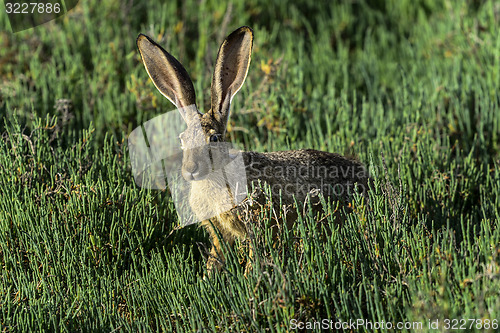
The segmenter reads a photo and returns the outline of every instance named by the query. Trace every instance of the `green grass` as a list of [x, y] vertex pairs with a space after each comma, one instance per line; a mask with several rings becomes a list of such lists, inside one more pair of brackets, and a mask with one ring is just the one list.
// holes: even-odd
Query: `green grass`
[[[421, 322], [427, 332], [428, 320], [440, 322], [440, 331], [446, 319], [500, 319], [500, 6], [494, 1], [342, 1], [296, 2], [249, 0], [228, 6], [218, 1], [150, 2], [83, 1], [64, 18], [12, 35], [6, 15], [0, 14], [0, 232], [0, 327], [3, 332], [32, 331], [205, 331], [284, 332], [292, 329], [291, 321], [364, 319], [373, 322]], [[195, 84], [199, 109], [208, 109], [212, 66], [221, 40], [240, 25], [252, 26], [255, 34], [254, 52], [247, 81], [233, 102], [229, 139], [249, 150], [265, 151], [310, 148], [355, 155], [369, 167], [375, 182], [368, 204], [359, 200], [343, 226], [329, 218], [328, 223], [337, 227], [329, 237], [321, 237], [311, 216], [302, 216], [296, 229], [285, 232], [274, 246], [264, 226], [256, 227], [256, 261], [251, 272], [244, 278], [247, 242], [229, 251], [225, 272], [203, 281], [208, 237], [197, 225], [178, 229], [173, 203], [166, 192], [138, 188], [133, 181], [125, 138], [139, 124], [174, 108], [156, 91], [140, 61], [134, 38], [141, 32], [151, 36], [184, 63]], [[495, 332], [475, 326], [470, 331]]]

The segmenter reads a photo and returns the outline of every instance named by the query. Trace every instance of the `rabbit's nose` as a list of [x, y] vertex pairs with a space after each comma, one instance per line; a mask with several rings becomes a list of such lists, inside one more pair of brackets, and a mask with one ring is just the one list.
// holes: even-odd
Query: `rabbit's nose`
[[195, 173], [198, 169], [198, 164], [196, 163], [190, 163], [184, 166], [185, 171], [192, 174]]
[[198, 164], [196, 163], [190, 163], [188, 164], [183, 166], [183, 168], [182, 173], [185, 180], [190, 181], [195, 179], [198, 174]]

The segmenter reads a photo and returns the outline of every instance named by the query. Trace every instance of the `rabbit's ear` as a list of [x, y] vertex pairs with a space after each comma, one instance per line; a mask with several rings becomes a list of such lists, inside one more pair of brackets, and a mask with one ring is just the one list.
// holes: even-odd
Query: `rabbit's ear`
[[145, 67], [151, 79], [161, 94], [167, 98], [179, 109], [194, 105], [196, 99], [193, 84], [187, 72], [177, 59], [176, 59], [146, 35], [140, 34], [137, 39], [137, 44]]
[[231, 33], [224, 41], [220, 47], [218, 54], [213, 76], [211, 92], [211, 111], [214, 117], [224, 126], [224, 131], [228, 120], [230, 104], [233, 97], [239, 90], [243, 84], [247, 75], [250, 62], [253, 40], [253, 32], [249, 27], [243, 26]]

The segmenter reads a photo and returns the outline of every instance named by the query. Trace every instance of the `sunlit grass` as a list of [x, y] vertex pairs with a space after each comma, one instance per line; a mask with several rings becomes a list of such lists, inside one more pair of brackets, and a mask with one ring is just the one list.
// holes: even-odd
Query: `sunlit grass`
[[[253, 0], [229, 5], [214, 1], [157, 4], [152, 2], [82, 1], [71, 13], [51, 23], [15, 34], [0, 32], [0, 253], [0, 326], [3, 331], [200, 331], [289, 331], [291, 321], [363, 319], [374, 322], [423, 322], [448, 319], [500, 319], [500, 75], [500, 7], [493, 1], [471, 3], [418, 1], [295, 2]], [[312, 148], [356, 156], [369, 167], [374, 180], [369, 202], [357, 198], [346, 221], [340, 226], [328, 208], [325, 222], [334, 228], [325, 234], [312, 216], [301, 216], [298, 226], [273, 243], [264, 225], [254, 230], [255, 262], [245, 278], [249, 243], [241, 242], [226, 254], [228, 260], [223, 273], [203, 281], [208, 237], [196, 225], [177, 230], [176, 214], [168, 193], [138, 188], [133, 181], [125, 138], [138, 125], [173, 108], [148, 79], [134, 42], [139, 32], [152, 36], [184, 64], [195, 84], [199, 109], [208, 110], [210, 80], [218, 45], [227, 34], [243, 24], [253, 27], [255, 36], [254, 52], [247, 82], [234, 99], [228, 135], [238, 146], [261, 151]], [[473, 326], [475, 331], [496, 331]], [[0, 16], [0, 26], [5, 26], [6, 18]]]

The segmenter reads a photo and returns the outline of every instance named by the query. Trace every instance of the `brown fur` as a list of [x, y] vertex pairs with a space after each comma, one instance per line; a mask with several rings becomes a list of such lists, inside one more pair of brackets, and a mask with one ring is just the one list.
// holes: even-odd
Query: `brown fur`
[[[317, 210], [321, 210], [320, 200], [322, 195], [329, 202], [339, 202], [343, 207], [347, 204], [356, 184], [362, 192], [366, 193], [368, 175], [364, 166], [356, 160], [332, 153], [308, 149], [265, 153], [232, 151], [223, 143], [231, 100], [244, 82], [249, 67], [253, 36], [252, 30], [247, 27], [241, 27], [229, 35], [220, 47], [212, 81], [212, 108], [204, 114], [200, 113], [196, 107], [194, 89], [188, 74], [179, 62], [148, 37], [140, 35], [137, 41], [144, 63], [149, 75], [160, 92], [176, 105], [188, 127], [180, 136], [183, 147], [182, 175], [185, 179], [191, 182], [189, 204], [194, 214], [211, 235], [213, 245], [207, 265], [209, 271], [219, 267], [224, 260], [218, 233], [231, 247], [236, 239], [244, 239], [248, 234], [246, 224], [258, 217], [253, 213], [268, 204], [269, 198], [263, 194], [264, 185], [269, 186], [273, 200], [273, 210], [286, 212], [284, 216], [276, 216], [275, 223], [285, 220], [290, 229], [296, 220], [297, 209], [308, 208], [307, 201]], [[236, 205], [233, 193], [228, 191], [226, 178], [210, 171], [222, 168], [231, 162], [236, 154], [241, 154], [247, 179], [248, 198]], [[295, 207], [296, 203], [304, 207]], [[205, 216], [214, 216], [208, 220]]]
[[[349, 159], [337, 154], [308, 149], [301, 150], [264, 153], [250, 152], [242, 152], [247, 172], [247, 189], [260, 188], [265, 184], [270, 187], [274, 210], [278, 212], [286, 211], [285, 219], [288, 228], [292, 228], [295, 222], [297, 209], [296, 203], [302, 205], [309, 200], [312, 206], [316, 208], [315, 212], [321, 211], [320, 198], [319, 194], [323, 195], [329, 202], [340, 201], [341, 206], [346, 206], [350, 197], [355, 189], [355, 182], [359, 191], [364, 193], [367, 185], [367, 175], [366, 170], [362, 164], [355, 160]], [[223, 260], [219, 239], [220, 235], [231, 247], [236, 239], [244, 239], [247, 235], [246, 223], [252, 223], [260, 208], [266, 206], [268, 198], [259, 191], [254, 192], [250, 191], [249, 199], [237, 206], [230, 206], [232, 198], [228, 197], [228, 193], [221, 179], [208, 177], [203, 180], [192, 182], [190, 205], [195, 213], [205, 214], [207, 210], [212, 210], [215, 217], [209, 220], [205, 220], [201, 223], [210, 233], [213, 243], [210, 258], [207, 265], [209, 269], [218, 268]], [[335, 185], [339, 185], [342, 190], [350, 189], [350, 193], [334, 192]], [[278, 223], [283, 222], [282, 218], [277, 217], [273, 222]], [[294, 190], [287, 190], [286, 186], [292, 186]], [[215, 229], [219, 231], [219, 237]], [[299, 211], [304, 209], [300, 206]]]

